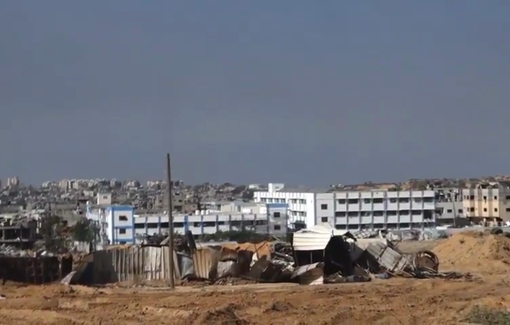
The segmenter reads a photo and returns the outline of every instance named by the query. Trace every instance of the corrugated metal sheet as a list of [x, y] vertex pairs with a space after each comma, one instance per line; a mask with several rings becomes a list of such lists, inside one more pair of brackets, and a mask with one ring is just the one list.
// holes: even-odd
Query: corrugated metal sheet
[[195, 276], [199, 278], [206, 279], [210, 279], [215, 277], [215, 274], [211, 274], [212, 271], [216, 270], [218, 263], [220, 255], [220, 251], [213, 248], [206, 247], [201, 249], [196, 250], [193, 256], [193, 261]]
[[305, 233], [295, 233], [293, 236], [293, 247], [295, 251], [307, 251], [320, 250], [324, 250], [329, 241], [331, 237], [331, 234], [319, 233], [307, 232], [309, 233], [303, 232]]
[[291, 277], [292, 278], [299, 277], [299, 283], [308, 285], [323, 284], [323, 263], [317, 263], [301, 266], [296, 268]]
[[[152, 280], [163, 280], [168, 279], [168, 270], [167, 268], [169, 256], [169, 251], [168, 247], [149, 247], [128, 246], [104, 251], [97, 251], [93, 253], [94, 269], [94, 283], [103, 283], [129, 281]], [[180, 273], [179, 262], [177, 255], [173, 254], [175, 268], [174, 269], [174, 279], [181, 279]]]
[[295, 251], [305, 251], [320, 250], [324, 250], [329, 241], [332, 236], [340, 236], [344, 235], [348, 233], [348, 231], [342, 230], [338, 230], [334, 228], [327, 226], [322, 225], [318, 225], [310, 229], [304, 229], [297, 232], [293, 234], [293, 241], [292, 245]]
[[371, 243], [383, 243], [384, 245], [388, 244], [386, 239], [378, 238], [372, 238], [370, 239], [359, 239], [356, 241], [349, 239], [346, 241], [350, 244], [351, 260], [354, 261], [358, 260], [358, 259]]
[[377, 259], [378, 262], [383, 266], [390, 272], [401, 271], [408, 265], [408, 261], [403, 255], [389, 247], [385, 243], [381, 242], [375, 242], [368, 245], [367, 252]]
[[[169, 247], [151, 247], [125, 246], [103, 251], [97, 251], [93, 253], [93, 277], [95, 283], [106, 283], [127, 281], [156, 280], [168, 280], [168, 269]], [[182, 253], [174, 253], [174, 279], [180, 279], [192, 275], [199, 278], [212, 280], [224, 274], [230, 274], [235, 275], [247, 273], [252, 259], [252, 252], [238, 252], [206, 247], [195, 251], [192, 257]], [[231, 261], [222, 261], [220, 266], [220, 257], [224, 254], [223, 258]]]

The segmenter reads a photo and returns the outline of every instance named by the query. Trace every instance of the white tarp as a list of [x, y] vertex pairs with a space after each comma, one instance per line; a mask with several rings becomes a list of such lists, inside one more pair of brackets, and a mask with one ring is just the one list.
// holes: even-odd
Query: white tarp
[[332, 236], [340, 236], [345, 234], [349, 231], [342, 230], [338, 230], [332, 227], [322, 225], [318, 225], [310, 229], [303, 229], [293, 234], [293, 247], [295, 251], [305, 251], [320, 250], [324, 250], [329, 241]]

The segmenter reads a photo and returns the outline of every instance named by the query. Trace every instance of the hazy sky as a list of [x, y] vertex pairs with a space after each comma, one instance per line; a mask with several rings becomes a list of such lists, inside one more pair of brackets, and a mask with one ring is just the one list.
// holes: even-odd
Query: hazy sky
[[228, 1], [158, 1], [104, 0], [78, 1], [0, 0], [0, 178], [18, 175], [25, 182], [38, 183], [46, 180], [105, 177], [151, 179], [164, 177], [165, 153], [172, 152], [174, 178], [190, 182], [280, 182], [315, 185], [372, 181], [395, 181], [415, 177], [460, 177], [510, 173], [510, 1], [441, 1], [323, 1]]

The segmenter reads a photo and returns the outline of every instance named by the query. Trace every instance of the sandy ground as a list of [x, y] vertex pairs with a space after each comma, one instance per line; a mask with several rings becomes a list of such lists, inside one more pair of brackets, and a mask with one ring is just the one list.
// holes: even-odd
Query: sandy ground
[[[0, 324], [219, 324], [460, 324], [472, 307], [479, 305], [502, 308], [510, 308], [510, 272], [503, 271], [506, 261], [501, 260], [496, 272], [493, 266], [489, 269], [480, 268], [480, 272], [474, 272], [478, 277], [475, 281], [461, 280], [425, 280], [396, 278], [387, 280], [377, 280], [367, 283], [309, 286], [300, 286], [292, 284], [192, 287], [179, 287], [175, 290], [139, 288], [96, 288], [58, 285], [42, 286], [25, 286], [5, 285], [0, 290], [6, 299], [0, 301]], [[451, 248], [458, 254], [461, 248], [453, 249], [456, 242], [463, 249], [475, 253], [485, 247], [492, 248], [493, 240], [486, 239], [482, 244], [478, 244], [479, 239], [454, 238], [429, 246], [445, 254]], [[469, 267], [484, 265], [480, 258], [494, 259], [494, 256], [484, 253], [482, 257], [472, 256], [477, 261]], [[455, 267], [454, 262], [448, 261], [447, 268]], [[506, 248], [497, 250], [500, 255], [506, 252]]]

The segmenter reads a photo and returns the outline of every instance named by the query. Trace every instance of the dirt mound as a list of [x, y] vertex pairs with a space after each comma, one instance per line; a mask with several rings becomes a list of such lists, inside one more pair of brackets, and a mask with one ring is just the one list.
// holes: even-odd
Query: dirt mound
[[246, 325], [250, 323], [236, 315], [236, 310], [240, 308], [234, 304], [228, 304], [228, 305], [212, 310], [204, 312], [192, 323], [195, 324], [223, 324], [242, 325]]
[[467, 232], [455, 234], [434, 248], [433, 252], [437, 254], [440, 262], [440, 268], [446, 270], [451, 270], [476, 272], [492, 274], [493, 273], [508, 272], [510, 269], [510, 239], [502, 235], [485, 234], [480, 232]]

